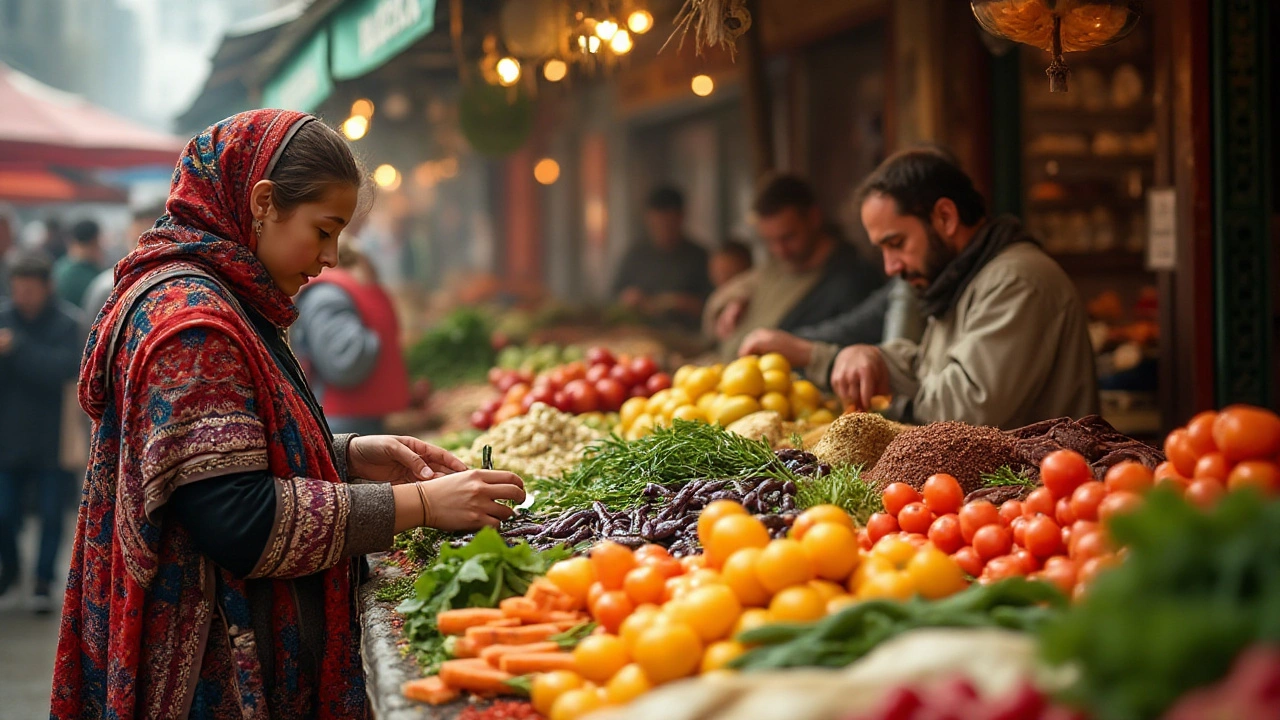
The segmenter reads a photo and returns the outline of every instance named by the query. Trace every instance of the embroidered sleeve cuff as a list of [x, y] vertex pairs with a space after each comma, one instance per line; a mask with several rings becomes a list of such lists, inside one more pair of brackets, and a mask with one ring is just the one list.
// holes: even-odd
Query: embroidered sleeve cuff
[[352, 485], [346, 488], [350, 499], [350, 513], [348, 517], [344, 555], [349, 557], [390, 550], [394, 537], [395, 502], [391, 484], [384, 483]]
[[352, 502], [345, 485], [324, 481], [298, 478], [285, 479], [275, 478], [276, 504], [275, 521], [262, 556], [249, 577], [293, 578], [311, 574], [332, 567], [343, 557]]
[[359, 482], [359, 480], [349, 477], [349, 449], [351, 442], [359, 435], [352, 433], [334, 435], [333, 444], [336, 468], [343, 482]]

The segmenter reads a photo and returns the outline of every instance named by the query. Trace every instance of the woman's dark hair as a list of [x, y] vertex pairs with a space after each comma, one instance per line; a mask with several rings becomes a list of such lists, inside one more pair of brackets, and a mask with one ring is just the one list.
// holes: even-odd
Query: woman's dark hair
[[937, 201], [943, 198], [950, 199], [956, 205], [961, 221], [966, 225], [973, 226], [984, 217], [986, 212], [984, 199], [974, 186], [972, 180], [947, 153], [933, 148], [914, 148], [896, 153], [885, 160], [862, 184], [856, 194], [859, 207], [871, 194], [883, 194], [895, 200], [900, 214], [915, 216], [928, 223]]
[[369, 196], [367, 175], [361, 163], [354, 155], [345, 140], [334, 130], [318, 119], [304, 123], [285, 146], [268, 179], [273, 182], [272, 202], [280, 212], [289, 212], [303, 204], [317, 201], [334, 185], [349, 185], [357, 188], [360, 198], [357, 215], [366, 208]]
[[772, 217], [789, 208], [794, 208], [800, 211], [806, 211], [817, 205], [817, 196], [811, 184], [801, 176], [790, 174], [777, 174], [764, 177], [752, 204], [752, 209], [758, 217]]

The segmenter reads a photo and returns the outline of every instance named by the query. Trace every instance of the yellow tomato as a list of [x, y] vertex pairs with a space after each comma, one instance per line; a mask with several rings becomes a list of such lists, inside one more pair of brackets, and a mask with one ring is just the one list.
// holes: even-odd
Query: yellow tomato
[[881, 574], [888, 574], [898, 572], [899, 568], [887, 559], [881, 556], [866, 554], [852, 575], [847, 585], [848, 592], [856, 594], [858, 590], [870, 576]]
[[714, 418], [719, 402], [725, 397], [717, 392], [709, 392], [700, 396], [695, 405], [706, 414], [710, 418]]
[[755, 357], [749, 356], [737, 360], [726, 367], [721, 377], [719, 388], [720, 392], [729, 395], [746, 395], [754, 397], [760, 396], [764, 391], [764, 376]]
[[698, 634], [692, 628], [680, 623], [673, 622], [653, 626], [641, 633], [635, 642], [634, 659], [654, 685], [661, 684], [693, 674], [700, 665], [703, 646]]
[[694, 398], [699, 398], [715, 390], [720, 380], [719, 373], [711, 368], [696, 368], [688, 377], [682, 386], [689, 395]]
[[917, 551], [915, 555], [908, 563], [905, 571], [916, 592], [928, 599], [937, 599], [949, 596], [966, 588], [968, 584], [964, 572], [954, 560], [940, 550], [932, 546], [925, 546]]
[[682, 420], [709, 423], [709, 419], [706, 413], [694, 405], [682, 405], [673, 412], [672, 418]]
[[721, 401], [716, 409], [715, 422], [722, 426], [726, 426], [744, 417], [760, 410], [760, 406], [755, 397], [748, 395], [732, 395]]
[[622, 406], [620, 412], [620, 420], [623, 425], [628, 427], [634, 424], [637, 418], [646, 412], [647, 398], [635, 397], [627, 399]]
[[616, 705], [624, 705], [634, 700], [652, 689], [653, 685], [643, 670], [638, 664], [632, 663], [619, 670], [608, 682], [605, 688], [605, 697], [609, 704]]
[[769, 353], [760, 357], [758, 364], [762, 371], [779, 371], [790, 374], [793, 369], [786, 357], [779, 353]]
[[767, 529], [759, 519], [745, 513], [728, 515], [719, 519], [712, 525], [707, 542], [704, 542], [706, 560], [711, 567], [719, 567], [724, 561], [735, 553], [745, 548], [762, 548], [769, 544], [770, 537]]
[[819, 619], [824, 616], [826, 609], [826, 602], [822, 598], [818, 591], [806, 585], [800, 585], [787, 588], [775, 595], [770, 604], [769, 609], [770, 618], [775, 622], [807, 622]]
[[835, 416], [831, 411], [824, 408], [820, 408], [809, 415], [807, 419], [810, 423], [817, 425], [830, 423], [835, 420]]
[[566, 692], [582, 688], [584, 684], [583, 678], [573, 671], [563, 670], [535, 674], [531, 684], [530, 697], [534, 709], [544, 716], [549, 716], [556, 700]]
[[579, 688], [567, 691], [557, 698], [553, 704], [549, 716], [550, 720], [576, 720], [604, 707], [604, 700], [597, 688]]
[[624, 641], [617, 636], [606, 634], [593, 634], [583, 639], [573, 650], [574, 661], [579, 671], [586, 679], [599, 683], [605, 682], [630, 661]]
[[631, 613], [621, 624], [619, 630], [619, 635], [629, 653], [633, 651], [636, 638], [643, 631], [654, 625], [662, 613], [656, 606], [642, 606]]
[[663, 406], [671, 394], [670, 388], [655, 392], [647, 401], [645, 410], [648, 415], [659, 415]]
[[786, 396], [778, 392], [767, 392], [760, 399], [760, 405], [763, 410], [769, 410], [777, 413], [785, 420], [790, 418], [791, 409], [789, 401]]
[[771, 593], [776, 593], [786, 588], [806, 583], [814, 577], [813, 566], [800, 543], [790, 539], [774, 540], [764, 547], [756, 561], [756, 574], [762, 585]]
[[809, 529], [800, 542], [818, 577], [826, 580], [844, 582], [855, 569], [858, 563], [858, 552], [859, 546], [854, 532], [844, 525], [835, 523], [821, 523]]
[[581, 606], [586, 606], [589, 592], [592, 585], [596, 581], [595, 570], [590, 560], [584, 556], [556, 562], [547, 572], [547, 578], [561, 590], [579, 602]]
[[712, 527], [721, 519], [733, 515], [749, 515], [740, 503], [730, 500], [714, 500], [699, 513], [697, 523], [697, 530], [699, 541], [704, 547], [708, 545]]
[[824, 603], [826, 603], [839, 596], [845, 594], [845, 590], [843, 586], [834, 582], [818, 579], [810, 581], [805, 585], [817, 591]]
[[747, 606], [762, 607], [768, 604], [771, 594], [760, 582], [756, 574], [756, 566], [761, 550], [753, 547], [737, 551], [725, 561], [721, 572], [722, 580], [734, 593], [742, 604]]
[[871, 553], [872, 557], [879, 557], [889, 561], [897, 569], [905, 568], [908, 562], [915, 556], [917, 549], [912, 543], [900, 537], [884, 537], [872, 547]]
[[807, 380], [800, 380], [793, 383], [792, 390], [792, 395], [800, 399], [803, 404], [816, 408], [821, 406], [822, 398], [820, 390], [811, 382]]
[[673, 387], [681, 387], [685, 385], [692, 373], [699, 369], [693, 365], [684, 365], [677, 369], [672, 378], [672, 383]]
[[690, 570], [687, 574], [683, 576], [687, 581], [690, 590], [711, 585], [722, 585], [723, 583], [721, 575], [716, 569], [703, 567]]
[[880, 598], [902, 600], [907, 600], [915, 594], [915, 590], [910, 579], [905, 572], [897, 571], [881, 573], [870, 574], [857, 590], [856, 596], [861, 600]]
[[731, 633], [731, 637], [735, 638], [739, 635], [750, 630], [767, 625], [773, 622], [768, 610], [764, 608], [747, 608], [740, 616]]
[[797, 517], [788, 534], [794, 539], [802, 540], [809, 529], [821, 523], [833, 523], [843, 525], [852, 531], [856, 531], [856, 526], [852, 517], [841, 507], [831, 504], [824, 504], [814, 506], [804, 511]]
[[742, 609], [738, 599], [729, 588], [721, 584], [693, 588], [686, 595], [667, 604], [665, 610], [674, 622], [686, 624], [695, 631], [701, 640], [709, 642], [726, 637], [735, 625]]
[[790, 374], [779, 370], [768, 370], [763, 371], [764, 385], [765, 392], [777, 392], [785, 395], [790, 392], [792, 384]]
[[747, 650], [744, 646], [732, 640], [725, 640], [714, 643], [708, 647], [702, 659], [700, 672], [704, 674], [726, 668], [729, 662], [741, 655]]
[[831, 615], [836, 614], [846, 608], [859, 602], [857, 598], [847, 593], [843, 593], [827, 601], [826, 611], [827, 615]]

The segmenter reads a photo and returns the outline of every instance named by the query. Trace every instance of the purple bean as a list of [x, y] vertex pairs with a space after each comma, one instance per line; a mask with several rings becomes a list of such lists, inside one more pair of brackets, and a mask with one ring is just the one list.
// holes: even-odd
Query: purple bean
[[783, 484], [783, 492], [789, 495], [795, 495], [797, 492], [797, 486], [793, 481], [789, 480]]

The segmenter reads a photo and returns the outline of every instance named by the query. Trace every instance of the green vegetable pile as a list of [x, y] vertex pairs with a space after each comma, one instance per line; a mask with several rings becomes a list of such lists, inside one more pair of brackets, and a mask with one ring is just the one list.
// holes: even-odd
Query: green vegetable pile
[[833, 465], [830, 474], [797, 481], [796, 505], [801, 511], [822, 504], [834, 505], [843, 509], [856, 519], [860, 525], [865, 525], [872, 514], [884, 511], [882, 495], [875, 487], [861, 479], [862, 467], [853, 465]]
[[1045, 658], [1054, 663], [1074, 663], [1080, 678], [1063, 699], [1094, 711], [1098, 720], [1158, 718], [1181, 694], [1225, 677], [1239, 653], [1254, 642], [1280, 643], [1280, 502], [1267, 502], [1251, 492], [1230, 492], [1210, 512], [1198, 510], [1170, 492], [1157, 490], [1147, 496], [1143, 507], [1134, 514], [1113, 519], [1111, 532], [1115, 542], [1130, 549], [1123, 565], [1098, 577], [1083, 601], [1040, 633]]
[[484, 313], [475, 309], [466, 308], [456, 310], [406, 351], [406, 365], [411, 378], [426, 377], [439, 389], [469, 382], [484, 382], [495, 360], [495, 353], [491, 345], [490, 324]]
[[768, 670], [797, 667], [844, 667], [863, 657], [882, 643], [910, 630], [932, 627], [997, 627], [1025, 631], [1035, 630], [1060, 613], [1068, 601], [1053, 585], [1019, 578], [1011, 578], [989, 585], [976, 585], [945, 599], [929, 602], [918, 597], [905, 602], [894, 600], [874, 600], [858, 603], [815, 623], [767, 625], [738, 635], [739, 642], [760, 646], [732, 661], [731, 667], [744, 670]]
[[435, 561], [420, 574], [414, 584], [414, 596], [401, 603], [396, 609], [405, 619], [404, 633], [409, 642], [409, 648], [427, 674], [435, 673], [440, 663], [449, 658], [446, 640], [436, 630], [436, 615], [446, 610], [468, 607], [496, 607], [504, 599], [525, 594], [533, 580], [545, 574], [553, 563], [569, 556], [568, 550], [556, 549], [539, 552], [523, 542], [510, 546], [493, 528], [484, 528], [465, 547], [457, 548], [443, 544]]

